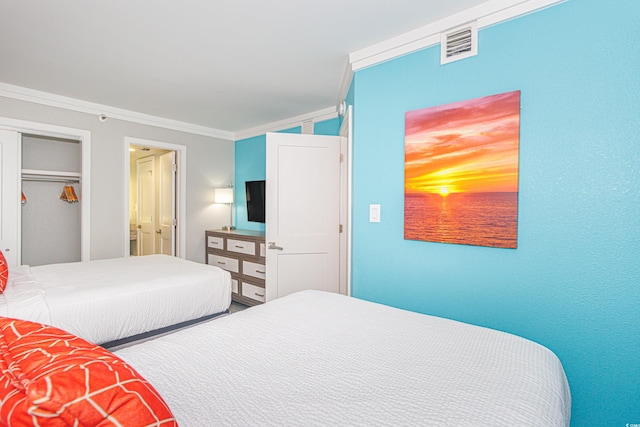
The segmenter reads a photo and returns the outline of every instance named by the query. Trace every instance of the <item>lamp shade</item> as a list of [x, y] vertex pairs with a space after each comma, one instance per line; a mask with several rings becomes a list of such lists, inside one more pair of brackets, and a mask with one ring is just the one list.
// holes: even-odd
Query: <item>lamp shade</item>
[[234, 199], [233, 192], [233, 187], [226, 187], [224, 188], [214, 188], [214, 203], [223, 203], [228, 204], [233, 203]]

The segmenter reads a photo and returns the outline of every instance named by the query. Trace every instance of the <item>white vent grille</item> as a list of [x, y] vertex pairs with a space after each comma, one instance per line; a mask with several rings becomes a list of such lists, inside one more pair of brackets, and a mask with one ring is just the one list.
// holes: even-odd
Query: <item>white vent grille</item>
[[477, 55], [477, 22], [473, 22], [447, 31], [441, 34], [441, 64], [444, 64]]

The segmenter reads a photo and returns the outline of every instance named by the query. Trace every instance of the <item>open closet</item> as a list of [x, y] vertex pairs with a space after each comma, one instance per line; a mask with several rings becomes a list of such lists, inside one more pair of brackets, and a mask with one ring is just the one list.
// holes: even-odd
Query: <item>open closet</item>
[[81, 257], [82, 146], [79, 140], [21, 134], [21, 194], [20, 231], [21, 264], [34, 265], [80, 261]]

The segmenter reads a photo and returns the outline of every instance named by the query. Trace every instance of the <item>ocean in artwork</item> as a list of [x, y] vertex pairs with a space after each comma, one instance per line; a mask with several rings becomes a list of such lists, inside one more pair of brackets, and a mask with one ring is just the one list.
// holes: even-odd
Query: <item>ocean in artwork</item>
[[404, 238], [410, 240], [421, 240], [425, 241], [505, 248], [517, 248], [518, 192], [484, 192], [482, 193], [452, 193], [445, 196], [435, 193], [405, 194], [405, 215]]

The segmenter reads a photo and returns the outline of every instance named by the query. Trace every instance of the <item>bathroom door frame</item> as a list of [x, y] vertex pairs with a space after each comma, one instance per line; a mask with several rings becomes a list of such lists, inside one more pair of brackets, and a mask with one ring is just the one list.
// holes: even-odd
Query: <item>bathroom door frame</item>
[[123, 216], [124, 222], [123, 233], [124, 239], [123, 252], [123, 256], [127, 257], [130, 256], [130, 192], [129, 188], [130, 180], [130, 152], [129, 150], [131, 146], [142, 146], [176, 152], [176, 163], [177, 167], [175, 192], [176, 218], [175, 256], [181, 258], [185, 258], [186, 254], [186, 163], [187, 147], [182, 145], [130, 137], [125, 137], [124, 140], [124, 209]]

